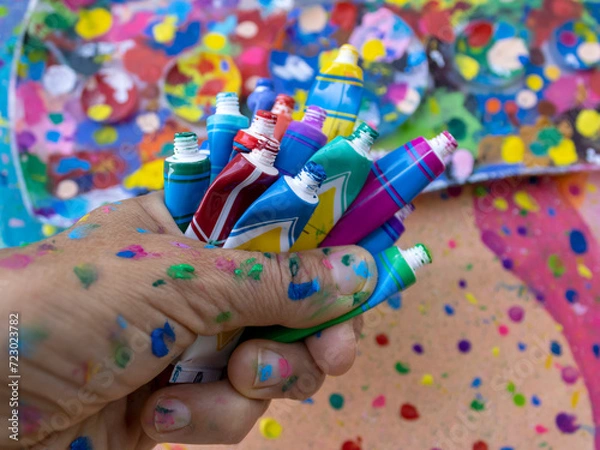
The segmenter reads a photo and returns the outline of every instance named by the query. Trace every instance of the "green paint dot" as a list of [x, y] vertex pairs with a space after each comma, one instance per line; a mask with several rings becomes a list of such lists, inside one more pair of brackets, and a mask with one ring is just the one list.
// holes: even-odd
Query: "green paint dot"
[[254, 264], [250, 269], [248, 272], [248, 277], [253, 279], [257, 281], [259, 281], [262, 273], [263, 271], [263, 265], [261, 264]]
[[194, 267], [188, 264], [180, 264], [178, 265], [173, 265], [167, 269], [167, 275], [174, 279], [191, 279], [195, 277], [194, 273], [195, 269]]
[[459, 141], [465, 138], [467, 134], [467, 128], [465, 122], [457, 118], [453, 118], [447, 122], [448, 131]]
[[282, 392], [286, 392], [290, 390], [296, 382], [298, 380], [298, 376], [294, 375], [290, 377], [289, 377], [283, 385], [282, 388]]
[[521, 407], [525, 405], [526, 401], [525, 397], [524, 395], [519, 393], [520, 394], [516, 394], [513, 398], [515, 405]]
[[514, 384], [513, 382], [509, 382], [507, 385], [507, 391], [511, 393], [514, 393], [516, 389]]
[[335, 393], [331, 394], [329, 400], [330, 404], [334, 409], [339, 410], [343, 408], [344, 404], [344, 398], [341, 394]]
[[99, 129], [93, 133], [94, 140], [100, 145], [108, 145], [113, 143], [117, 141], [118, 136], [117, 132], [115, 128], [108, 126], [106, 126]]
[[395, 366], [396, 371], [400, 374], [404, 375], [410, 373], [410, 367], [406, 364], [401, 362], [397, 362]]
[[264, 252], [266, 253], [263, 253], [263, 257], [264, 256], [268, 259], [272, 259], [273, 257], [274, 256], [270, 253], [268, 252]]
[[541, 156], [546, 155], [549, 149], [549, 147], [539, 142], [533, 142], [529, 147], [532, 153], [537, 156]]
[[8, 13], [8, 9], [7, 7], [3, 5], [4, 6], [0, 6], [0, 17], [5, 17]]
[[216, 322], [219, 323], [223, 323], [229, 321], [231, 318], [232, 314], [230, 311], [226, 311], [219, 314], [216, 318]]
[[371, 294], [366, 292], [363, 291], [353, 294], [353, 306], [356, 306], [362, 304], [370, 295]]
[[472, 401], [470, 405], [471, 409], [472, 409], [476, 411], [483, 411], [485, 408], [485, 404], [482, 402], [476, 399]]
[[292, 278], [296, 276], [298, 274], [300, 265], [300, 261], [297, 255], [295, 254], [294, 254], [290, 256], [289, 263], [289, 267], [290, 273]]
[[117, 343], [114, 348], [114, 361], [116, 365], [120, 368], [126, 368], [129, 363], [131, 359], [131, 349], [122, 343]]
[[467, 271], [471, 271], [473, 268], [473, 264], [467, 264], [466, 269]]
[[93, 264], [84, 263], [79, 265], [75, 266], [73, 270], [75, 274], [79, 279], [85, 289], [88, 289], [93, 283], [97, 281], [98, 277], [98, 272], [96, 268]]
[[562, 141], [563, 137], [562, 133], [558, 129], [554, 127], [548, 127], [550, 128], [545, 128], [541, 130], [538, 134], [538, 140], [545, 144], [549, 146], [556, 146]]
[[561, 259], [559, 255], [553, 254], [548, 257], [547, 264], [554, 277], [558, 278], [564, 274], [566, 270], [565, 266]]
[[163, 279], [159, 279], [152, 283], [153, 288], [154, 287], [158, 287], [162, 285], [165, 285], [166, 283]]
[[70, 27], [70, 22], [63, 16], [57, 13], [52, 13], [45, 17], [44, 22], [47, 27], [54, 29], [65, 30]]
[[350, 266], [354, 260], [354, 256], [350, 254], [347, 254], [343, 256], [341, 260], [344, 265], [346, 266]]
[[330, 254], [331, 250], [331, 249], [327, 247], [322, 249], [323, 254], [327, 256], [328, 255]]
[[62, 114], [60, 113], [50, 113], [49, 115], [49, 119], [50, 119], [52, 123], [57, 125], [63, 122], [64, 119]]
[[488, 193], [486, 188], [482, 186], [476, 186], [474, 190], [474, 195], [477, 197], [485, 197], [487, 194]]

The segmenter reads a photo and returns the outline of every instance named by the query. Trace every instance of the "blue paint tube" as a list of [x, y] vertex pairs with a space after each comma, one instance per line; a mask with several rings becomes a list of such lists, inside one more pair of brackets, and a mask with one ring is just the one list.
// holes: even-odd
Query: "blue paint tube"
[[318, 106], [308, 106], [302, 121], [293, 121], [288, 127], [281, 141], [279, 153], [275, 162], [275, 166], [283, 175], [296, 176], [300, 171], [304, 165], [327, 141], [327, 137], [322, 131], [323, 124], [327, 116], [326, 111]]
[[415, 209], [412, 204], [409, 204], [404, 207], [390, 219], [377, 229], [361, 240], [357, 245], [361, 246], [373, 254], [377, 254], [394, 245], [400, 237], [405, 231], [404, 221]]
[[210, 149], [211, 172], [210, 183], [214, 180], [227, 164], [229, 161], [233, 146], [233, 140], [239, 130], [248, 127], [249, 123], [248, 119], [240, 113], [238, 97], [235, 93], [227, 92], [217, 94], [216, 103], [216, 112], [207, 118], [208, 145]]
[[269, 252], [288, 252], [308, 222], [319, 201], [317, 191], [326, 177], [323, 167], [317, 163], [308, 162], [296, 177], [284, 176], [280, 178], [250, 206], [237, 222], [225, 243], [223, 248], [233, 248], [241, 250]]
[[274, 90], [273, 82], [268, 78], [258, 78], [254, 91], [248, 96], [247, 103], [248, 108], [252, 113], [253, 118], [258, 110], [265, 110], [270, 111], [274, 105], [277, 95]]
[[166, 158], [164, 165], [164, 191], [166, 207], [182, 232], [186, 230], [208, 187], [210, 174], [210, 162], [206, 155], [201, 153], [198, 146], [198, 140], [196, 134], [189, 132], [175, 134], [174, 145], [174, 155]]

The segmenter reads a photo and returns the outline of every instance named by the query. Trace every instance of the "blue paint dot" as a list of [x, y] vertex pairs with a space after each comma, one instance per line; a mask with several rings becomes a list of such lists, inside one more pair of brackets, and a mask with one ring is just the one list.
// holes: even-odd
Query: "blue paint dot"
[[566, 291], [565, 296], [568, 302], [571, 303], [576, 303], [578, 300], [578, 294], [575, 290], [571, 289], [570, 289]]
[[142, 228], [137, 228], [136, 230], [137, 232], [142, 234], [147, 233], [149, 233], [149, 231]]
[[522, 236], [526, 236], [527, 234], [527, 228], [523, 226], [519, 226], [517, 229], [518, 234]]
[[562, 349], [560, 344], [556, 341], [552, 341], [550, 346], [550, 350], [554, 355], [559, 356], [562, 354]]
[[454, 315], [455, 311], [455, 310], [451, 305], [447, 304], [444, 305], [444, 310], [446, 314], [450, 316]]
[[78, 437], [78, 438], [71, 442], [70, 447], [69, 445], [69, 450], [92, 450], [92, 444], [90, 438], [86, 437]]
[[413, 347], [413, 351], [418, 354], [422, 354], [424, 351], [424, 350], [421, 344], [414, 344]]
[[121, 251], [116, 254], [117, 257], [124, 258], [133, 258], [136, 254], [136, 253], [130, 250], [124, 250], [126, 251]]
[[478, 388], [480, 387], [482, 383], [481, 378], [477, 377], [473, 379], [471, 385], [472, 388]]
[[502, 232], [507, 236], [510, 236], [511, 233], [509, 228], [507, 227], [509, 226], [503, 225], [501, 228]]
[[587, 243], [585, 237], [581, 231], [575, 229], [571, 231], [569, 237], [571, 249], [577, 254], [584, 254], [587, 250]]
[[554, 217], [556, 214], [555, 210], [553, 209], [555, 208], [548, 208], [548, 210], [547, 211], [549, 216]]
[[593, 343], [592, 350], [596, 358], [600, 358], [600, 344], [596, 344], [598, 343], [594, 344]]
[[468, 353], [471, 349], [471, 345], [470, 341], [466, 340], [462, 340], [458, 342], [457, 346], [460, 352], [463, 353]]
[[175, 334], [170, 324], [166, 322], [163, 328], [157, 328], [151, 332], [151, 341], [152, 353], [157, 357], [163, 357], [167, 355], [169, 351], [165, 341], [174, 342], [175, 340]]
[[296, 283], [290, 282], [288, 289], [288, 297], [293, 301], [301, 300], [309, 297], [320, 290], [320, 285], [317, 277], [311, 281], [303, 283]]
[[305, 400], [301, 403], [308, 404], [312, 404], [310, 405], [314, 404], [314, 400], [311, 398], [309, 398]]
[[513, 261], [510, 259], [507, 258], [502, 260], [502, 264], [505, 269], [509, 270], [513, 268]]
[[117, 317], [117, 323], [121, 329], [126, 329], [128, 325], [127, 322], [123, 316], [119, 315]]
[[525, 351], [527, 347], [526, 343], [520, 342], [518, 344], [518, 349], [521, 351]]
[[541, 405], [541, 401], [537, 395], [533, 395], [531, 398], [531, 403], [535, 406], [539, 406]]
[[459, 281], [459, 287], [464, 288], [466, 288], [467, 284], [466, 280], [462, 279], [460, 280]]
[[321, 330], [319, 331], [315, 334], [315, 335], [317, 339], [321, 338], [322, 334], [322, 330]]
[[514, 448], [512, 447], [503, 447], [499, 450], [514, 450]]
[[267, 365], [260, 368], [259, 378], [260, 382], [264, 382], [271, 378], [272, 374], [272, 367], [271, 365]]
[[395, 310], [399, 310], [402, 306], [402, 301], [401, 296], [400, 294], [396, 294], [387, 299], [387, 303], [391, 309]]
[[56, 143], [59, 141], [61, 135], [60, 132], [59, 132], [55, 130], [51, 130], [46, 133], [46, 137], [47, 141], [51, 142]]

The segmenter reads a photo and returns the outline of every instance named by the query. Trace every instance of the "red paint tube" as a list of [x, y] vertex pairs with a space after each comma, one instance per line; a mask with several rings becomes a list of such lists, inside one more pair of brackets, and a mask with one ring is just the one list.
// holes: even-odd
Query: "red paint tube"
[[271, 112], [277, 115], [277, 119], [273, 137], [280, 142], [288, 127], [292, 120], [292, 114], [294, 109], [295, 101], [291, 96], [283, 94], [278, 94]]
[[273, 166], [279, 147], [278, 142], [272, 139], [260, 141], [258, 147], [251, 152], [237, 155], [223, 170], [209, 187], [185, 234], [188, 237], [219, 246], [225, 242], [234, 225], [248, 207], [278, 178], [279, 172]]
[[232, 159], [235, 157], [237, 153], [249, 153], [255, 148], [257, 148], [260, 141], [265, 138], [272, 139], [274, 133], [277, 120], [277, 116], [269, 111], [260, 110], [256, 114], [249, 128], [245, 129], [239, 130], [234, 139], [233, 146]]

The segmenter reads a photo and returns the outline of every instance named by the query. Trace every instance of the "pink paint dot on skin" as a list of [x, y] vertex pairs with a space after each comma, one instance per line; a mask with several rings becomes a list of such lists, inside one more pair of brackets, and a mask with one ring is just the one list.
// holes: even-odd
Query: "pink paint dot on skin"
[[536, 433], [540, 434], [544, 434], [544, 433], [548, 432], [548, 429], [542, 425], [539, 425], [539, 424], [535, 426], [535, 429]]
[[0, 268], [2, 268], [14, 270], [18, 270], [23, 269], [33, 262], [33, 258], [27, 255], [21, 254], [14, 254], [4, 259], [0, 259]]
[[498, 331], [501, 336], [507, 336], [509, 332], [509, 328], [505, 325], [501, 325], [498, 327]]
[[453, 249], [456, 248], [457, 245], [455, 241], [453, 240], [449, 240], [448, 243], [449, 248]]
[[381, 408], [385, 406], [386, 402], [386, 397], [383, 395], [381, 395], [377, 397], [372, 401], [372, 407], [375, 408]]
[[514, 322], [518, 323], [522, 321], [524, 317], [525, 313], [524, 309], [522, 307], [518, 306], [512, 306], [508, 311], [508, 315], [510, 319]]
[[580, 374], [577, 368], [571, 366], [567, 366], [562, 368], [561, 372], [561, 376], [564, 382], [568, 384], [575, 384], [578, 379]]
[[188, 249], [191, 247], [188, 245], [183, 243], [177, 242], [170, 242], [170, 244], [176, 247], [181, 248]]
[[568, 187], [569, 192], [571, 195], [576, 196], [580, 195], [580, 190], [579, 186], [575, 185], [569, 185], [569, 189]]
[[327, 269], [331, 270], [333, 269], [333, 265], [331, 263], [328, 259], [324, 259], [323, 258], [322, 263]]
[[289, 378], [292, 374], [292, 370], [291, 366], [288, 361], [284, 358], [280, 358], [278, 362], [280, 377], [285, 378]]

